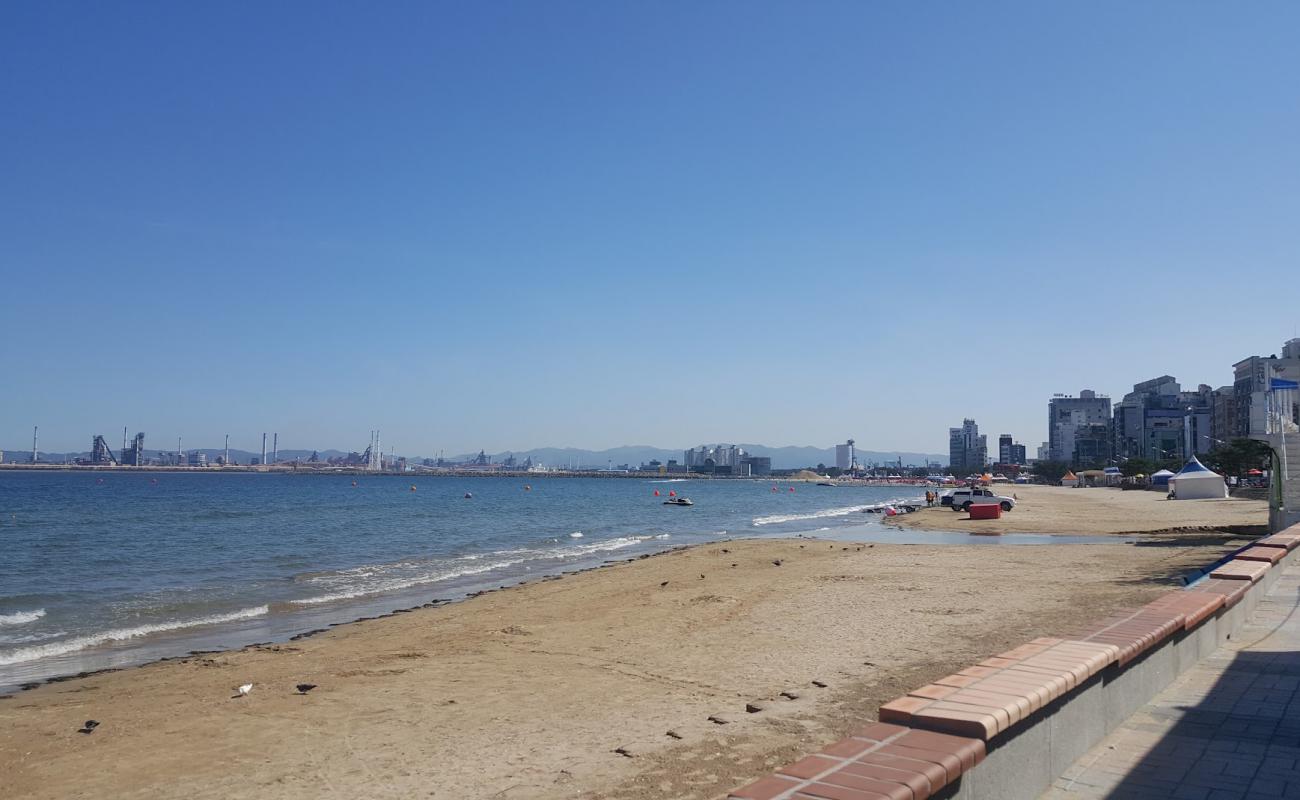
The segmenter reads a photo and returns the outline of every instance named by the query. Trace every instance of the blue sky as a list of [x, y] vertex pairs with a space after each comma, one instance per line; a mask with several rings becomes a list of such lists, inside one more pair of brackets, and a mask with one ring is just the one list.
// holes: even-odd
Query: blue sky
[[258, 447], [261, 431], [279, 431], [282, 447], [364, 447], [371, 427], [407, 454], [544, 446], [686, 445], [714, 440], [824, 445], [853, 435], [863, 448], [945, 451], [947, 427], [973, 415], [990, 435], [1007, 430], [1032, 445], [1043, 438], [1046, 398], [1085, 387], [1120, 395], [1134, 382], [1169, 372], [1189, 385], [1230, 383], [1233, 360], [1276, 351], [1300, 324], [1300, 48], [1294, 47], [1300, 7], [1292, 3], [382, 3], [65, 4], [31, 2], [0, 9], [0, 445], [21, 449], [39, 423], [44, 450], [88, 449], [91, 434], [146, 429], [152, 442]]

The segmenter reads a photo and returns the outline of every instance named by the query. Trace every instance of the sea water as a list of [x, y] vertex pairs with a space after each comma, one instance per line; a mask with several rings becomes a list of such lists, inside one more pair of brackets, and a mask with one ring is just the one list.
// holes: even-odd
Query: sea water
[[[685, 545], [741, 536], [831, 535], [879, 526], [879, 516], [863, 510], [893, 500], [914, 499], [923, 491], [913, 487], [832, 487], [753, 480], [661, 480], [622, 478], [482, 478], [225, 473], [16, 471], [0, 473], [0, 691], [51, 676], [133, 664], [159, 657], [281, 639], [303, 631], [439, 599], [460, 599], [468, 593]], [[664, 506], [671, 491], [694, 500], [692, 507]]]

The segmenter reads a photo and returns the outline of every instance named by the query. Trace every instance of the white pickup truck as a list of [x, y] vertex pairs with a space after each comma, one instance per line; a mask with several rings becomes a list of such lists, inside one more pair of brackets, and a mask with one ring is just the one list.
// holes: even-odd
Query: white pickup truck
[[950, 508], [955, 511], [968, 512], [972, 505], [989, 504], [998, 504], [1004, 512], [1010, 512], [1016, 504], [1015, 498], [993, 494], [991, 490], [983, 488], [975, 489], [957, 489], [952, 492]]

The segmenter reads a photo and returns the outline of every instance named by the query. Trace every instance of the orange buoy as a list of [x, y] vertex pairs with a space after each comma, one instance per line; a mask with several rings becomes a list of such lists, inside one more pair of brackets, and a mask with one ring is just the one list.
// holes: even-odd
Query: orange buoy
[[793, 493], [794, 492], [797, 490], [793, 486], [789, 488], [789, 491]]
[[677, 495], [676, 494], [675, 490], [670, 490], [669, 495], [669, 497], [674, 497]]
[[660, 491], [656, 489], [653, 493], [653, 496], [658, 497], [660, 496]]

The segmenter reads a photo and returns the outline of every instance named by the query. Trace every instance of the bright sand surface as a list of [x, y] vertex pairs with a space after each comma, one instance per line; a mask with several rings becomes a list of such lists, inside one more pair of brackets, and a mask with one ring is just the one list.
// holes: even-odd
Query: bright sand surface
[[1017, 497], [1017, 506], [998, 520], [970, 520], [965, 513], [955, 512], [945, 507], [927, 508], [912, 514], [890, 518], [889, 523], [900, 527], [933, 530], [953, 530], [984, 533], [1107, 534], [1206, 528], [1242, 529], [1267, 524], [1267, 505], [1266, 501], [1237, 499], [1166, 500], [1164, 492], [1094, 488], [1084, 489], [1029, 485], [1001, 485], [992, 487], [997, 494]]
[[[45, 686], [0, 701], [0, 794], [6, 798], [143, 797], [265, 798], [711, 798], [841, 736], [902, 692], [1040, 635], [1057, 633], [1123, 605], [1140, 603], [1171, 586], [1182, 572], [1213, 561], [1241, 541], [1215, 535], [1184, 535], [1149, 545], [862, 545], [813, 540], [745, 540], [706, 545], [480, 596], [465, 602], [339, 627], [314, 638], [154, 664]], [[1025, 509], [1054, 502], [1057, 492], [1034, 492]], [[1173, 521], [1131, 519], [1131, 528], [1171, 527]], [[1081, 489], [1079, 497], [1124, 497], [1118, 493]], [[89, 736], [76, 731], [87, 718], [102, 723]], [[235, 700], [233, 687], [252, 682], [253, 692]], [[319, 685], [304, 697], [293, 690], [299, 681]]]

